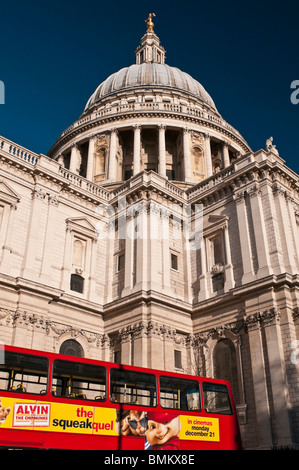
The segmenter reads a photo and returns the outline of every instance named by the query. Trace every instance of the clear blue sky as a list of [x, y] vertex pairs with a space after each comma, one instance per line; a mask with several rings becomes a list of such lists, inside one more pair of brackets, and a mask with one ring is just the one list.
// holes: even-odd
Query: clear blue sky
[[196, 0], [108, 1], [75, 0], [27, 1], [12, 0], [1, 4], [0, 15], [1, 46], [0, 51], [0, 79], [5, 85], [5, 104], [0, 106], [0, 134], [38, 153], [46, 154], [61, 132], [79, 117], [89, 97], [100, 83], [112, 73], [135, 62], [134, 52], [146, 30], [145, 20], [150, 12], [155, 12], [155, 31], [167, 52], [166, 62], [190, 74], [206, 88], [224, 119], [239, 130], [254, 151], [264, 148], [266, 139], [271, 136], [286, 164], [299, 173], [299, 162], [297, 146], [299, 131], [299, 106], [291, 103], [291, 82], [299, 79], [299, 37], [298, 30], [299, 0], [205, 1]]

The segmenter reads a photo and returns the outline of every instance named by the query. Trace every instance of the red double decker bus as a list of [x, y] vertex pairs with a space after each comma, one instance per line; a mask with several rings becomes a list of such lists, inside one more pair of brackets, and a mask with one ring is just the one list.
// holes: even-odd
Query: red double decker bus
[[206, 378], [123, 365], [8, 346], [2, 346], [2, 359], [0, 366], [0, 448], [16, 448], [124, 450], [159, 450], [242, 449], [236, 410], [230, 385], [227, 381]]

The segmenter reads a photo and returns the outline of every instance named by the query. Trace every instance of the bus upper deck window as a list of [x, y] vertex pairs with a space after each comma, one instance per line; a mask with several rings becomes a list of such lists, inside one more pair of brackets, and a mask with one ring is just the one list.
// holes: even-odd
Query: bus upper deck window
[[4, 364], [0, 364], [0, 390], [11, 391], [18, 393], [29, 393], [42, 395], [47, 393], [48, 375], [48, 359], [43, 357], [20, 353], [19, 352], [5, 351], [5, 360]]
[[68, 398], [102, 401], [106, 400], [106, 368], [102, 366], [73, 361], [69, 361], [57, 359], [53, 363], [53, 375], [51, 392], [53, 396]]
[[231, 403], [227, 386], [223, 384], [214, 383], [208, 382], [203, 382], [203, 395], [204, 407], [205, 411], [209, 413], [222, 414], [229, 414], [227, 415], [233, 414], [232, 409]]
[[112, 402], [117, 403], [130, 404], [146, 406], [157, 406], [156, 380], [155, 376], [152, 374], [119, 369], [114, 368], [110, 372], [110, 398]]
[[198, 381], [186, 379], [168, 376], [160, 376], [160, 402], [162, 407], [167, 408], [185, 410], [201, 411], [200, 396], [199, 385]]

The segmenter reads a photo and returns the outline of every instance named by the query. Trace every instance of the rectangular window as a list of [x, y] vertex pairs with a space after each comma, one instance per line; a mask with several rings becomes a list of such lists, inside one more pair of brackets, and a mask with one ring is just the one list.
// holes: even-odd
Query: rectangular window
[[75, 399], [83, 399], [101, 401], [106, 400], [106, 369], [101, 366], [61, 360], [54, 360], [53, 365], [52, 393], [54, 396]]
[[121, 352], [119, 349], [118, 351], [114, 351], [114, 363], [119, 364], [121, 364]]
[[171, 254], [171, 268], [175, 270], [178, 270], [178, 256], [172, 253]]
[[47, 393], [48, 373], [48, 359], [42, 357], [13, 352], [9, 351], [5, 351], [5, 363], [0, 365], [0, 390], [11, 391], [19, 393], [29, 393], [43, 395]]
[[168, 170], [170, 169], [166, 170], [166, 176], [168, 179], [169, 180], [175, 180], [175, 170], [172, 169]]
[[118, 271], [124, 270], [125, 266], [125, 256], [126, 255], [122, 254], [118, 256], [118, 268], [117, 266]]
[[145, 373], [115, 369], [111, 369], [110, 376], [110, 387], [111, 401], [115, 403], [129, 404], [134, 405], [150, 406], [155, 407], [157, 404], [156, 379], [154, 375]]
[[228, 389], [225, 385], [214, 383], [203, 383], [203, 394], [204, 408], [206, 412], [211, 413], [220, 414], [224, 414], [228, 415], [233, 414]]
[[181, 351], [177, 350], [175, 350], [174, 353], [174, 362], [175, 368], [181, 369], [182, 367], [181, 355]]
[[71, 290], [76, 292], [79, 293], [83, 293], [84, 287], [84, 279], [82, 276], [75, 274], [71, 274], [70, 287]]
[[160, 403], [163, 408], [169, 408], [171, 409], [201, 411], [200, 396], [199, 383], [193, 380], [177, 378], [173, 377], [161, 376], [160, 379]]

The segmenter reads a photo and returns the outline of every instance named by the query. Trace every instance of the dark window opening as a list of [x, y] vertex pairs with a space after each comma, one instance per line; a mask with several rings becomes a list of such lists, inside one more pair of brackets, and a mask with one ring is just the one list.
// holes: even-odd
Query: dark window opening
[[124, 269], [125, 267], [125, 255], [123, 254], [118, 256], [118, 271], [120, 271]]
[[125, 170], [124, 180], [125, 178], [125, 180], [129, 180], [133, 175], [133, 170]]
[[84, 278], [81, 276], [77, 274], [73, 274], [71, 275], [70, 288], [71, 290], [79, 293], [83, 293], [84, 285]]
[[121, 364], [121, 351], [119, 350], [115, 351], [114, 352], [114, 363], [119, 364]]
[[177, 350], [175, 350], [174, 353], [174, 362], [175, 368], [181, 369], [182, 368], [181, 351]]
[[166, 175], [169, 181], [170, 180], [175, 180], [175, 170], [171, 169], [172, 170], [166, 170]]
[[178, 270], [178, 259], [177, 255], [176, 255], [172, 253], [171, 256], [171, 268], [175, 270]]
[[216, 292], [220, 291], [224, 289], [224, 274], [222, 273], [215, 275], [212, 278], [213, 292]]

